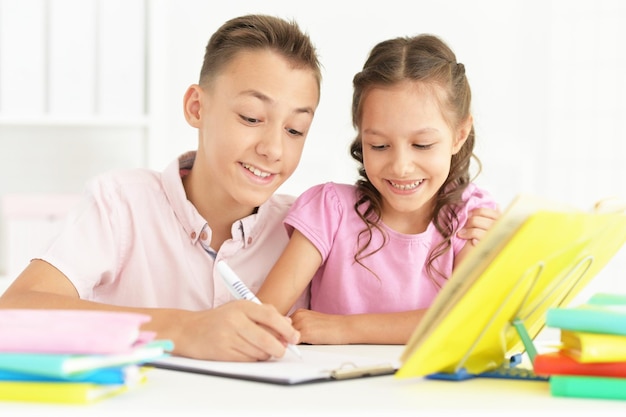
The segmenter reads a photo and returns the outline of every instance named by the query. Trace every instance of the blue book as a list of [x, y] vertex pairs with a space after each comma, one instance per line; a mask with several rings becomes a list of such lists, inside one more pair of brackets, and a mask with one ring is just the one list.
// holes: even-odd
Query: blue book
[[139, 365], [127, 365], [126, 366], [105, 368], [69, 375], [54, 377], [0, 369], [0, 381], [27, 382], [87, 382], [97, 384], [125, 384], [140, 381], [143, 377], [143, 373]]
[[125, 353], [101, 355], [55, 354], [33, 353], [0, 353], [0, 370], [10, 371], [33, 375], [57, 378], [61, 378], [100, 369], [135, 364], [143, 364], [167, 356], [167, 352], [173, 350], [173, 343], [168, 340], [153, 341], [146, 345], [134, 348]]

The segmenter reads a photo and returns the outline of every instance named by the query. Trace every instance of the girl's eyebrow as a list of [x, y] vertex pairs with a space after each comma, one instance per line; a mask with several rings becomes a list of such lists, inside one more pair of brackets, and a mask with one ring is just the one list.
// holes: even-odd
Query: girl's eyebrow
[[[263, 102], [270, 104], [270, 105], [275, 103], [275, 100], [270, 97], [259, 90], [250, 89], [242, 91], [237, 95], [242, 96], [251, 96], [256, 98]], [[314, 115], [314, 111], [312, 107], [307, 106], [305, 107], [299, 107], [294, 110], [294, 113], [306, 113]]]
[[[425, 127], [427, 128], [422, 128], [411, 132], [411, 136], [417, 136], [422, 134], [435, 132], [439, 132], [439, 130], [435, 128], [429, 127]], [[384, 134], [378, 130], [374, 128], [367, 128], [363, 130], [363, 133], [367, 133], [373, 135], [384, 136]]]

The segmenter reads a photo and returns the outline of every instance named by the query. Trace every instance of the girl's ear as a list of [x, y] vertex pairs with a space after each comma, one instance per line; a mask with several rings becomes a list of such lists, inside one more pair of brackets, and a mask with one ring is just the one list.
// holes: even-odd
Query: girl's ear
[[192, 127], [199, 128], [201, 119], [201, 111], [203, 103], [202, 101], [203, 97], [203, 91], [201, 87], [196, 84], [192, 84], [187, 90], [184, 96], [184, 101], [183, 105], [185, 118]]
[[453, 144], [452, 150], [452, 154], [456, 154], [462, 147], [467, 139], [473, 125], [473, 118], [471, 114], [464, 122], [463, 121], [457, 131], [457, 135]]

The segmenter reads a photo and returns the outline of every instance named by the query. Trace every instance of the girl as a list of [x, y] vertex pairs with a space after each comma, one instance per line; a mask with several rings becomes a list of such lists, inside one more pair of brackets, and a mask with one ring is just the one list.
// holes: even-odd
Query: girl
[[[475, 138], [470, 107], [471, 95], [463, 64], [457, 63], [455, 55], [445, 43], [435, 36], [423, 35], [417, 37], [386, 40], [374, 47], [362, 70], [355, 77], [352, 109], [353, 123], [358, 133], [350, 148], [352, 157], [360, 164], [360, 178], [355, 185], [328, 183], [312, 187], [298, 198], [284, 221], [292, 239], [257, 295], [261, 300], [275, 305], [280, 312], [286, 313], [311, 281], [311, 310], [297, 310], [292, 317], [294, 326], [301, 332], [301, 341], [314, 344], [377, 343], [386, 344], [404, 344], [454, 268], [472, 248], [474, 243], [498, 216], [497, 206], [489, 195], [470, 181], [469, 171]], [[467, 228], [473, 240], [466, 240], [456, 234], [463, 227]]]
[[257, 289], [289, 239], [281, 223], [293, 199], [273, 194], [296, 169], [319, 100], [321, 73], [316, 51], [309, 38], [295, 23], [264, 15], [250, 15], [232, 19], [219, 28], [208, 43], [198, 84], [191, 85], [184, 96], [184, 114], [189, 124], [198, 130], [198, 149], [178, 158], [163, 172], [133, 170], [102, 175], [91, 184], [83, 204], [70, 218], [65, 228], [49, 249], [31, 262], [0, 299], [1, 308], [45, 308], [94, 309], [141, 312], [153, 317], [144, 329], [156, 331], [158, 337], [175, 341], [175, 354], [203, 359], [251, 361], [283, 356], [286, 342], [297, 343], [299, 336], [287, 319], [270, 306], [261, 306], [245, 301], [232, 302], [228, 291], [214, 273], [214, 262], [208, 251], [227, 259], [253, 289]]

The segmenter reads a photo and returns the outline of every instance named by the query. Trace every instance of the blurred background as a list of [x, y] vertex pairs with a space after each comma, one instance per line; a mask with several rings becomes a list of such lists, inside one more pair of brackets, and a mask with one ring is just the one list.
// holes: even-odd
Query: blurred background
[[[519, 193], [533, 194], [586, 210], [597, 200], [608, 197], [626, 198], [626, 2], [615, 0], [431, 0], [343, 1], [320, 5], [315, 2], [234, 0], [226, 2], [195, 0], [0, 0], [0, 274], [11, 280], [24, 267], [34, 249], [46, 245], [65, 213], [75, 202], [89, 177], [106, 170], [133, 167], [163, 168], [182, 152], [196, 148], [197, 136], [182, 117], [182, 98], [186, 88], [197, 80], [207, 39], [225, 21], [240, 14], [265, 13], [296, 20], [315, 42], [323, 65], [322, 97], [298, 170], [279, 191], [296, 195], [315, 183], [329, 181], [354, 183], [357, 169], [348, 154], [348, 146], [354, 135], [350, 113], [353, 75], [359, 70], [372, 46], [386, 38], [424, 33], [437, 34], [449, 44], [465, 67], [472, 89], [478, 154], [484, 168], [475, 181], [490, 190], [503, 208]], [[626, 252], [624, 248], [592, 285], [626, 291]]]

